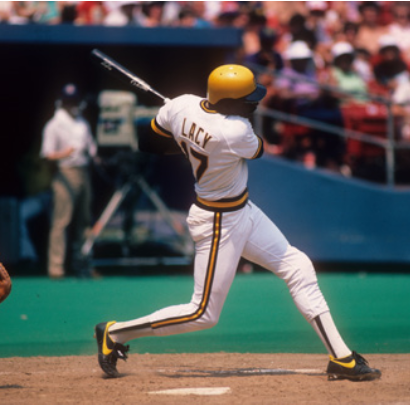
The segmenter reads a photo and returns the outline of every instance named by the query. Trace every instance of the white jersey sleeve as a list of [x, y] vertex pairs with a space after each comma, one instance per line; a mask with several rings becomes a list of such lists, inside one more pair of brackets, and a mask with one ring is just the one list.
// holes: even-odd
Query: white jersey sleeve
[[249, 121], [244, 118], [236, 116], [232, 116], [225, 119], [228, 121], [227, 125], [224, 129], [223, 134], [231, 153], [245, 159], [255, 159], [259, 154], [262, 147], [262, 139], [255, 134]]
[[171, 109], [173, 104], [170, 101], [163, 105], [160, 109], [157, 115], [152, 123], [153, 129], [157, 134], [170, 138], [173, 137], [170, 117], [171, 113]]

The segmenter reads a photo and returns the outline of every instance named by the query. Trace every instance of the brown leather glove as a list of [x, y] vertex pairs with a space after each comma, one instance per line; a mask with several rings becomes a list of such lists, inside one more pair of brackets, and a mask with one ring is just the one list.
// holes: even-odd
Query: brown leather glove
[[10, 293], [12, 287], [12, 283], [9, 275], [3, 264], [0, 263], [0, 303], [6, 299]]

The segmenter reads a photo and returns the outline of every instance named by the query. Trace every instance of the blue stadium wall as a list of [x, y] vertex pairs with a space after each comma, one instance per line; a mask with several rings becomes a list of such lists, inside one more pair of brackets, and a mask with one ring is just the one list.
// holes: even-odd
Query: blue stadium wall
[[291, 243], [304, 251], [315, 261], [327, 262], [370, 263], [389, 263], [408, 264], [410, 257], [410, 189], [397, 190], [363, 181], [347, 178], [320, 170], [306, 170], [303, 166], [278, 158], [266, 156], [250, 163], [249, 187], [252, 200], [267, 213], [284, 233]]

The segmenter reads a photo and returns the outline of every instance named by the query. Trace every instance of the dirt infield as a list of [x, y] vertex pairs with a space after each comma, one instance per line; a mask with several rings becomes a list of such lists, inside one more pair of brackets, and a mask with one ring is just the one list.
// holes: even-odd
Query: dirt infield
[[[324, 372], [328, 358], [324, 355], [274, 354], [241, 354], [215, 353], [209, 354], [132, 354], [126, 363], [119, 361], [119, 371], [123, 374], [117, 379], [106, 379], [97, 365], [95, 356], [8, 358], [0, 359], [0, 404], [145, 404], [173, 404], [177, 405], [192, 404], [328, 404], [342, 405], [349, 404], [410, 404], [410, 354], [376, 354], [366, 356], [371, 365], [382, 369], [382, 378], [376, 381], [356, 383], [347, 381], [328, 381]], [[169, 394], [149, 393], [174, 389], [200, 390], [204, 394]], [[224, 394], [209, 394], [210, 388], [221, 390]]]

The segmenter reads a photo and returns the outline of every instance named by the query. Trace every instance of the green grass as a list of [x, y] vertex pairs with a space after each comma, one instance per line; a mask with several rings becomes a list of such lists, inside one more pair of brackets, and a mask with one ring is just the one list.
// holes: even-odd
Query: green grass
[[[94, 354], [96, 349], [93, 337], [93, 327], [98, 322], [112, 320], [125, 321], [148, 314], [165, 306], [188, 302], [191, 298], [193, 283], [192, 276], [178, 275], [172, 276], [107, 277], [97, 280], [79, 280], [72, 277], [58, 282], [45, 277], [31, 278], [17, 277], [13, 279], [13, 289], [9, 298], [0, 305], [0, 357]], [[218, 325], [210, 330], [169, 337], [147, 337], [132, 342], [132, 352], [149, 353], [210, 352], [299, 353], [325, 353], [324, 347], [312, 329], [295, 307], [284, 283], [269, 273], [263, 272], [237, 276], [230, 291]], [[410, 285], [409, 274], [348, 274], [320, 273], [319, 283], [338, 327], [348, 346], [362, 353], [409, 353], [410, 343]]]

